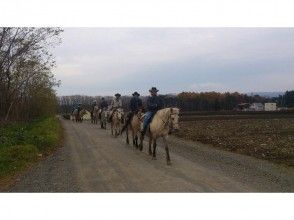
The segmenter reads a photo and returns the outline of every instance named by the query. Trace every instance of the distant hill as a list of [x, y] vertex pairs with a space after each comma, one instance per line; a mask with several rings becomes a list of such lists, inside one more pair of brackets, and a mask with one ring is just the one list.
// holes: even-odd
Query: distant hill
[[258, 95], [264, 97], [272, 98], [273, 97], [278, 97], [280, 95], [284, 95], [285, 92], [252, 92], [248, 93], [245, 93], [250, 96]]

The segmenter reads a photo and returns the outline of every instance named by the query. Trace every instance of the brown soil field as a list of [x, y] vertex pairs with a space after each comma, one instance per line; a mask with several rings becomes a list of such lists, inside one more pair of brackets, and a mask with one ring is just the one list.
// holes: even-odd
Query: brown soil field
[[181, 130], [175, 135], [179, 137], [197, 141], [230, 151], [260, 158], [294, 167], [294, 118], [280, 118], [278, 119], [251, 119], [211, 120], [184, 121], [180, 122]]

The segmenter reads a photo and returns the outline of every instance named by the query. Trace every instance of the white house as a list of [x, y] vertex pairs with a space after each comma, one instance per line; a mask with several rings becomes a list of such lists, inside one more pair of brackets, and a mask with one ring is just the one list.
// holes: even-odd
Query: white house
[[264, 105], [261, 103], [252, 103], [249, 108], [251, 111], [263, 111], [264, 109]]
[[277, 110], [277, 106], [276, 103], [265, 103], [264, 110], [267, 111], [276, 111]]

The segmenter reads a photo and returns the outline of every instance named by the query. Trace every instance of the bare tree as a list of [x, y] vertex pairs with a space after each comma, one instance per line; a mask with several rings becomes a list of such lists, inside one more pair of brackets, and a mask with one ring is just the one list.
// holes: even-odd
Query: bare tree
[[53, 87], [58, 84], [55, 80], [51, 72], [52, 67], [56, 66], [53, 57], [49, 49], [61, 43], [60, 34], [63, 31], [59, 28], [0, 28], [0, 90], [1, 94], [0, 107], [1, 107], [0, 116], [8, 120], [13, 110], [15, 111], [19, 111], [20, 107], [27, 107], [33, 97], [29, 92], [37, 88], [41, 91], [43, 88], [51, 89], [49, 93], [54, 96], [54, 92]]

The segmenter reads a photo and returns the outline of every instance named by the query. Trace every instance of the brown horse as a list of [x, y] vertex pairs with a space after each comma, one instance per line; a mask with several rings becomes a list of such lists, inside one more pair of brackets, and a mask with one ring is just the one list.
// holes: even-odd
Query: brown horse
[[120, 133], [123, 121], [124, 114], [122, 109], [118, 109], [114, 111], [111, 122], [111, 134], [115, 136], [116, 138]]
[[133, 147], [134, 145], [137, 149], [138, 147], [138, 137], [140, 132], [141, 122], [140, 120], [142, 115], [142, 110], [140, 110], [135, 114], [134, 114], [132, 118], [130, 123], [126, 129], [126, 141], [128, 145], [129, 143], [129, 135], [128, 137], [129, 129], [130, 129], [132, 133]]
[[[149, 131], [149, 155], [152, 155], [152, 159], [156, 159], [156, 148], [157, 144], [156, 141], [160, 136], [161, 138], [162, 136], [165, 147], [167, 164], [171, 165], [168, 145], [166, 140], [168, 136], [172, 131], [180, 129], [179, 128], [178, 120], [179, 118], [179, 109], [177, 108], [166, 108], [161, 110], [160, 110], [155, 114], [151, 123], [150, 122]], [[143, 140], [141, 137], [140, 144], [140, 149], [142, 152], [143, 148]], [[153, 143], [153, 151], [152, 153], [151, 147]]]
[[94, 106], [94, 108], [91, 115], [91, 123], [97, 124], [98, 122], [99, 110], [98, 106]]
[[86, 114], [86, 110], [84, 109], [80, 110], [80, 112], [78, 112], [78, 109], [75, 109], [73, 113], [74, 117], [76, 122], [80, 122], [80, 124], [83, 120], [83, 116]]

